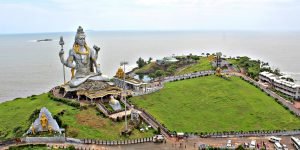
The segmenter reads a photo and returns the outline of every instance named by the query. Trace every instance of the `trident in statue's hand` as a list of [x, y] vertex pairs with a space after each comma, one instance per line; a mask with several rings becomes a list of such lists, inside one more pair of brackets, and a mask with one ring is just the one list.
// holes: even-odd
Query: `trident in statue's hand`
[[61, 45], [61, 50], [59, 54], [61, 55], [64, 54], [63, 47], [64, 43], [62, 35], [60, 38], [59, 45]]
[[[60, 38], [59, 45], [61, 45], [61, 51], [59, 53], [60, 57], [64, 57], [62, 56], [64, 53], [63, 47], [64, 43], [62, 35]], [[65, 76], [65, 68], [63, 63], [63, 71], [64, 81], [64, 85], [66, 83]]]

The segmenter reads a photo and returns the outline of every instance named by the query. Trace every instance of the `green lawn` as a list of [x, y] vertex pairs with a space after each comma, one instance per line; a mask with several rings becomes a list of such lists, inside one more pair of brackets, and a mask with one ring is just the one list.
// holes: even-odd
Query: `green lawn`
[[299, 129], [300, 125], [300, 119], [291, 114], [280, 105], [276, 103], [273, 99], [262, 92], [257, 88], [237, 77], [231, 77], [230, 81], [214, 76], [207, 76], [209, 77], [204, 77], [180, 81], [168, 83], [166, 83], [165, 88], [155, 93], [138, 97], [134, 97], [130, 99], [136, 106], [143, 108], [150, 113], [170, 130], [180, 132], [205, 132], [228, 131], [235, 131], [270, 130], [281, 129], [279, 130]]
[[[61, 117], [62, 122], [69, 126], [67, 133], [68, 137], [83, 138], [103, 139], [112, 140], [123, 139], [125, 138], [118, 135], [124, 126], [124, 122], [114, 122], [107, 118], [103, 118], [102, 116], [97, 116], [97, 111], [92, 107], [90, 107], [86, 110], [80, 110], [70, 106], [51, 100], [47, 96], [47, 94], [41, 94], [32, 99], [30, 98], [24, 98], [6, 102], [0, 104], [0, 140], [11, 138], [16, 136], [14, 130], [18, 128], [23, 134], [28, 128], [31, 123], [27, 121], [30, 116], [35, 109], [39, 109], [45, 107], [54, 115], [63, 110], [66, 110], [65, 114]], [[134, 130], [133, 135], [128, 138], [132, 138], [149, 137], [153, 135], [152, 130], [141, 134], [138, 130]]]
[[176, 75], [180, 75], [190, 73], [201, 71], [208, 70], [212, 70], [213, 68], [210, 62], [207, 57], [200, 57], [200, 61], [199, 59], [198, 63], [194, 64], [190, 66], [188, 66], [184, 68], [177, 72], [176, 71]]
[[157, 70], [162, 70], [162, 68], [155, 63], [157, 62], [152, 62], [148, 64], [147, 64], [144, 66], [135, 70], [134, 73], [139, 74], [147, 74], [155, 72]]

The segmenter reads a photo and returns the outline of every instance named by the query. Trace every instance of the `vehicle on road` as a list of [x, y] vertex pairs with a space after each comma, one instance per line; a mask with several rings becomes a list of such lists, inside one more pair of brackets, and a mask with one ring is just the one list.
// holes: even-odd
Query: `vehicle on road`
[[283, 144], [282, 143], [283, 150], [288, 150], [288, 149], [287, 145]]
[[231, 148], [232, 147], [231, 140], [228, 140], [226, 146], [227, 148]]
[[278, 142], [280, 143], [281, 139], [281, 138], [273, 136], [272, 135], [269, 139], [269, 141], [273, 143]]
[[249, 149], [255, 149], [256, 147], [256, 142], [257, 141], [253, 140], [250, 142]]
[[155, 135], [153, 138], [153, 142], [156, 143], [161, 143], [165, 141], [163, 140], [165, 140], [163, 135]]
[[291, 139], [292, 142], [295, 148], [295, 149], [300, 150], [300, 142], [299, 138], [297, 138], [292, 136]]
[[278, 142], [275, 142], [274, 145], [275, 150], [283, 150], [283, 149], [282, 145]]

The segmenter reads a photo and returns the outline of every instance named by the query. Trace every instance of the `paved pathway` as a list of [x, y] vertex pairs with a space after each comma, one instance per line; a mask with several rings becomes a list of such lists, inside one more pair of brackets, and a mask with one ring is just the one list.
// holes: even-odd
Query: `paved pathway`
[[[125, 117], [125, 111], [123, 111], [121, 112], [110, 115], [109, 114], [109, 118], [111, 118], [116, 119], [117, 117], [122, 118], [124, 115]], [[126, 111], [126, 115], [129, 116], [130, 115], [132, 110], [131, 109]]]

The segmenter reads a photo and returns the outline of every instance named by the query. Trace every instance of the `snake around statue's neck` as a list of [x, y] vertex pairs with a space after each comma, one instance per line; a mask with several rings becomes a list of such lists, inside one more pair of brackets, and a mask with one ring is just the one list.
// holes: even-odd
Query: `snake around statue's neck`
[[80, 49], [80, 45], [78, 44], [74, 44], [73, 47], [74, 51], [76, 54], [85, 55], [89, 55], [90, 51], [90, 50], [87, 45], [86, 43], [84, 46], [86, 51], [85, 52], [81, 52]]

